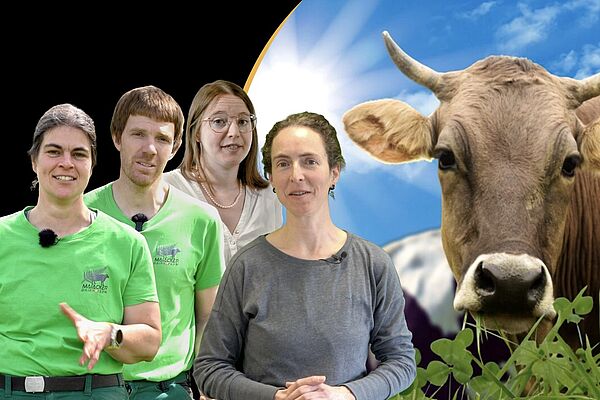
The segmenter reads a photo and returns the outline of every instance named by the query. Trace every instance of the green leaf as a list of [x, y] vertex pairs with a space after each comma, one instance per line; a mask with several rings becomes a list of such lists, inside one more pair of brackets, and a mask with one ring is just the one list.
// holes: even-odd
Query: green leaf
[[585, 315], [591, 312], [591, 311], [593, 307], [593, 299], [589, 296], [585, 296], [580, 298], [576, 298], [573, 303], [575, 312], [580, 315]]
[[439, 361], [435, 360], [430, 362], [426, 369], [428, 380], [434, 385], [438, 386], [442, 386], [447, 380], [448, 376], [450, 372], [450, 368], [445, 364]]
[[469, 380], [473, 374], [473, 369], [470, 363], [461, 363], [460, 365], [458, 364], [452, 367], [452, 373], [456, 381], [462, 384], [466, 384]]

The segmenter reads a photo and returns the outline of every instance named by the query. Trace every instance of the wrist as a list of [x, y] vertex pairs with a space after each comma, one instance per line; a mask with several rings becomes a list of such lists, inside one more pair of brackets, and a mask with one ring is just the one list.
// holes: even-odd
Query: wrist
[[109, 350], [115, 350], [120, 348], [123, 340], [123, 333], [120, 327], [121, 326], [119, 326], [115, 324], [109, 323], [111, 329], [110, 332], [109, 342], [107, 347], [105, 347]]

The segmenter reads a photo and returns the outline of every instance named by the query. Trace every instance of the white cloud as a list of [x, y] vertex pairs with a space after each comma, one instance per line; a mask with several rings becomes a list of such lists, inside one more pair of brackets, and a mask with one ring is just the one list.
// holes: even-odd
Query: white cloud
[[560, 12], [560, 6], [554, 5], [531, 11], [526, 4], [519, 3], [518, 7], [520, 11], [521, 15], [515, 18], [507, 24], [502, 25], [496, 33], [496, 36], [499, 41], [499, 47], [501, 51], [513, 52], [517, 51], [533, 43], [539, 42], [547, 37], [549, 27]]
[[578, 61], [578, 56], [576, 50], [572, 50], [565, 54], [561, 54], [558, 61], [556, 61], [551, 65], [551, 69], [559, 73], [570, 73], [576, 65]]
[[579, 17], [577, 21], [584, 27], [591, 27], [598, 21], [600, 13], [600, 0], [573, 0], [566, 2], [563, 6], [563, 8], [570, 11], [577, 10], [581, 8], [585, 9], [582, 16]]
[[561, 55], [558, 60], [551, 64], [551, 68], [554, 72], [560, 75], [564, 75], [573, 77], [577, 79], [582, 79], [600, 72], [600, 41], [597, 45], [589, 44], [584, 45], [580, 51], [572, 50], [569, 53]]
[[495, 1], [488, 1], [490, 2], [485, 2], [481, 4], [476, 8], [470, 11], [461, 14], [461, 16], [468, 19], [475, 20], [482, 16], [483, 16], [489, 13], [489, 11], [498, 3]]
[[577, 71], [574, 78], [582, 79], [597, 73], [600, 72], [600, 42], [596, 45], [591, 44], [583, 46], [583, 53], [580, 59], [579, 69]]

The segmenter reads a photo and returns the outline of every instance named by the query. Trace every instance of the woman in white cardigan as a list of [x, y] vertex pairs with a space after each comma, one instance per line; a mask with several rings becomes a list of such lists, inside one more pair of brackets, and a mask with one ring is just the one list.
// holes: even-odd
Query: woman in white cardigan
[[258, 169], [258, 140], [254, 107], [248, 96], [241, 87], [229, 81], [219, 80], [202, 86], [195, 96], [188, 114], [185, 135], [185, 148], [184, 159], [178, 168], [164, 175], [164, 179], [173, 186], [215, 207], [218, 211], [223, 223], [225, 261], [227, 262], [238, 250], [258, 236], [272, 232], [282, 226], [282, 208], [268, 181], [261, 176]]

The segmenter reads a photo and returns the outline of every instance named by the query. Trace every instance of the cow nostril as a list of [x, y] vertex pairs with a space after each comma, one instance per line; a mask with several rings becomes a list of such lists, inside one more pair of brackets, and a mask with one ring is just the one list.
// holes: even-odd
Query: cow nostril
[[483, 295], [493, 295], [496, 290], [496, 279], [492, 273], [487, 269], [483, 267], [483, 262], [480, 262], [477, 266], [475, 273], [475, 284], [477, 288], [479, 293]]
[[533, 280], [529, 289], [527, 293], [527, 298], [530, 303], [534, 305], [542, 296], [545, 290], [546, 285], [547, 281], [544, 271], [543, 267], [540, 267], [540, 271]]

